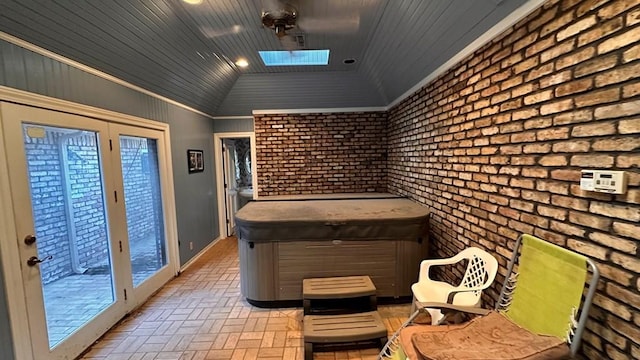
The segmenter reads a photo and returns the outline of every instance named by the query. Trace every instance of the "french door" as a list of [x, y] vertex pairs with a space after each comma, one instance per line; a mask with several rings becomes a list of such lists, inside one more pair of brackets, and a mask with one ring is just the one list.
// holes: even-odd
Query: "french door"
[[162, 131], [122, 125], [71, 114], [1, 102], [2, 123], [21, 269], [33, 356], [37, 359], [71, 359], [77, 356], [128, 312], [137, 306], [175, 274], [175, 256], [169, 251], [165, 219], [166, 168], [167, 150]]

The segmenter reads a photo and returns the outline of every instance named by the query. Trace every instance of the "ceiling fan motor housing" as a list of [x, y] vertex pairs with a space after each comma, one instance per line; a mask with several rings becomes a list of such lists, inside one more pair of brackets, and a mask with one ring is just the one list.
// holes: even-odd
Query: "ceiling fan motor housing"
[[285, 4], [281, 9], [273, 10], [266, 10], [262, 12], [262, 24], [267, 27], [273, 29], [278, 37], [282, 37], [286, 35], [286, 31], [292, 29], [296, 26], [297, 12], [295, 8], [289, 4]]

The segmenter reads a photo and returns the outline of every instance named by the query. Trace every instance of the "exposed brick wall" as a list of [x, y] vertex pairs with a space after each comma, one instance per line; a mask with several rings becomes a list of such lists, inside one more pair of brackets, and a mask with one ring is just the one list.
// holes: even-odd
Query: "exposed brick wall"
[[365, 113], [310, 114], [290, 115], [255, 115], [255, 127], [259, 196], [308, 194], [317, 193], [341, 193], [386, 192], [387, 141], [386, 134], [387, 118], [384, 112]]
[[[71, 242], [76, 246], [75, 254], [78, 271], [86, 269], [92, 272], [105, 272], [109, 263], [109, 251], [102, 190], [102, 182], [95, 135], [64, 136], [62, 132], [48, 131], [45, 138], [25, 138], [25, 147], [29, 168], [31, 194], [38, 245], [38, 255], [42, 258], [51, 255], [51, 259], [40, 264], [43, 282], [47, 284], [75, 273], [74, 269]], [[130, 244], [135, 245], [154, 234], [162, 234], [161, 199], [151, 190], [159, 186], [156, 144], [139, 139], [125, 138], [121, 140], [121, 149], [129, 239]], [[152, 259], [161, 259], [164, 237], [159, 235], [156, 246], [157, 253], [152, 253], [150, 247], [146, 253]], [[74, 227], [70, 235], [67, 220], [69, 209], [74, 213], [70, 215]], [[64, 148], [68, 157], [63, 160]], [[63, 182], [66, 176], [68, 191]]]
[[157, 141], [153, 139], [122, 136], [120, 140], [120, 157], [121, 157], [127, 221], [128, 240], [135, 286], [156, 270], [166, 263], [162, 204], [162, 200], [159, 193], [160, 183], [157, 159], [158, 159]]
[[41, 271], [43, 284], [47, 284], [70, 274], [72, 270], [71, 265], [71, 258], [66, 219], [66, 208], [64, 200], [64, 193], [62, 180], [61, 163], [57, 144], [61, 135], [49, 132], [47, 138], [37, 138], [25, 137], [25, 149], [28, 166], [35, 232], [37, 237], [38, 255], [41, 259], [47, 256], [54, 256], [51, 260], [46, 261], [39, 265]]
[[[97, 146], [94, 136], [65, 136], [62, 132], [48, 131], [44, 138], [25, 138], [25, 147], [29, 170], [29, 177], [36, 234], [38, 239], [38, 255], [42, 258], [49, 256], [53, 257], [40, 265], [43, 283], [47, 284], [74, 273], [71, 241], [76, 245], [75, 257], [79, 270], [92, 267], [98, 264], [107, 264], [108, 258], [107, 237], [101, 183], [101, 176], [98, 166]], [[67, 221], [69, 209], [74, 213], [70, 215], [75, 227], [70, 235]], [[63, 160], [64, 150], [67, 158]]]
[[[638, 1], [568, 1], [551, 1], [391, 110], [389, 114], [389, 140], [388, 179], [390, 192], [408, 196], [432, 208], [431, 237], [433, 257], [449, 256], [467, 246], [474, 245], [495, 252], [504, 266], [515, 240], [521, 232], [531, 233], [594, 258], [598, 262], [602, 276], [584, 339], [583, 353], [590, 359], [640, 359], [640, 263], [638, 248], [640, 240], [640, 5]], [[581, 191], [578, 186], [582, 168], [618, 169], [628, 171], [630, 183], [628, 194], [618, 196]], [[496, 287], [484, 298], [490, 303], [498, 296]]]
[[149, 144], [147, 139], [134, 137], [120, 137], [120, 148], [126, 209], [127, 219], [128, 236], [130, 244], [134, 244], [142, 241], [149, 236], [155, 231], [154, 224], [156, 217], [156, 211], [161, 210], [161, 206], [156, 209], [157, 204], [154, 203], [154, 198], [153, 194], [155, 189], [152, 182], [152, 176], [157, 174], [151, 173], [149, 163], [155, 163], [156, 159], [155, 142]]
[[77, 258], [79, 267], [88, 269], [107, 264], [109, 260], [108, 240], [105, 207], [102, 191], [102, 175], [99, 167], [100, 161], [98, 157], [98, 147], [95, 134], [72, 137], [65, 142], [69, 154], [66, 163], [70, 184], [71, 193], [65, 201], [69, 201], [73, 212], [71, 219], [74, 223], [75, 232], [71, 239], [66, 240], [75, 242], [77, 249]]

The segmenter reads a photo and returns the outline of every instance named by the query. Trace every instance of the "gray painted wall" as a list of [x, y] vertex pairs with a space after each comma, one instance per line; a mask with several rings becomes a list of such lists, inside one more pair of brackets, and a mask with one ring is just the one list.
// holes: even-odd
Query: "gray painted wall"
[[[218, 236], [217, 213], [213, 159], [213, 143], [214, 121], [206, 117], [120, 85], [27, 50], [4, 41], [0, 41], [0, 85], [114, 111], [168, 123], [171, 130], [171, 154], [173, 162], [178, 233], [181, 263], [185, 263]], [[0, 359], [12, 359], [13, 354], [2, 275], [0, 278]], [[205, 172], [188, 174], [187, 167], [187, 149], [200, 149], [204, 151], [205, 161]], [[189, 250], [189, 242], [193, 242], [193, 250]]]
[[249, 119], [216, 119], [214, 123], [214, 133], [237, 132], [254, 132], [254, 127], [253, 118]]
[[4, 278], [2, 270], [1, 261], [0, 264], [0, 359], [14, 359], [13, 347], [11, 339], [12, 339], [10, 329], [8, 313], [6, 299], [6, 295], [4, 283]]
[[5, 41], [0, 40], [0, 85], [14, 88], [65, 100], [146, 118], [170, 123], [169, 110], [173, 105], [101, 78], [73, 67], [22, 48]]
[[[169, 110], [169, 116], [175, 125], [171, 126], [172, 155], [176, 198], [176, 208], [178, 224], [178, 235], [180, 243], [180, 256], [182, 265], [219, 236], [216, 190], [213, 149], [214, 120], [209, 119], [179, 107], [173, 106]], [[205, 163], [203, 172], [189, 174], [187, 164], [187, 149], [194, 149], [203, 150]], [[189, 242], [193, 242], [193, 250], [189, 249]]]
[[292, 73], [243, 74], [238, 79], [229, 93], [216, 112], [216, 116], [251, 115], [252, 110], [279, 109], [299, 109], [385, 106], [388, 102], [380, 94], [369, 80], [361, 74], [352, 72], [343, 72], [303, 73]]

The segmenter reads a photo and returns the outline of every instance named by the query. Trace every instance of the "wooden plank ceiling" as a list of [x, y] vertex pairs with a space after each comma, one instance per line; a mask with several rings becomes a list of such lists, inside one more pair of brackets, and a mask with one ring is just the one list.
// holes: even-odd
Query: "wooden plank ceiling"
[[[329, 66], [295, 66], [265, 67], [257, 51], [291, 49], [291, 45], [278, 40], [273, 30], [261, 26], [261, 12], [280, 0], [205, 0], [199, 5], [190, 5], [178, 0], [120, 0], [98, 1], [56, 0], [3, 0], [0, 13], [0, 31], [4, 32], [209, 114], [217, 116], [250, 115], [252, 109], [271, 109], [385, 106], [405, 92], [494, 25], [523, 4], [523, 0], [288, 0], [298, 11], [298, 27], [288, 31], [290, 41], [297, 35], [304, 37], [304, 46], [300, 49], [330, 49]], [[240, 68], [233, 63], [240, 57], [248, 59], [249, 67]], [[356, 59], [354, 64], [344, 64], [343, 59]]]

